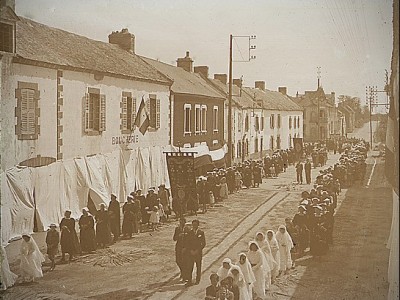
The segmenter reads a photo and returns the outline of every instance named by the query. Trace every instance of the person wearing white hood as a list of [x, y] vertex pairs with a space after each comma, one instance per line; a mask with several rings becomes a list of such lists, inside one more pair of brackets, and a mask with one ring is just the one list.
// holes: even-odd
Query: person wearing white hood
[[292, 239], [287, 231], [285, 225], [280, 225], [276, 234], [276, 241], [277, 239], [279, 245], [280, 259], [280, 274], [282, 271], [286, 274], [288, 274], [289, 270], [292, 267], [291, 250], [294, 246]]
[[274, 267], [271, 271], [271, 283], [275, 283], [274, 282], [279, 272], [280, 264], [280, 258], [279, 245], [277, 240], [276, 239], [275, 234], [272, 230], [268, 230], [267, 233], [267, 242], [269, 243], [271, 250], [271, 252], [273, 256], [276, 263]]
[[272, 271], [275, 267], [277, 264], [274, 259], [271, 250], [270, 246], [266, 239], [265, 235], [261, 232], [257, 232], [255, 240], [263, 252], [266, 258], [267, 264], [269, 264], [265, 267], [266, 271], [266, 275], [265, 280], [266, 289], [269, 290], [271, 285], [272, 277]]
[[245, 280], [248, 291], [248, 293], [250, 297], [251, 300], [252, 298], [253, 292], [252, 294], [254, 284], [256, 280], [252, 267], [245, 253], [241, 253], [239, 254], [239, 258], [238, 267], [240, 268]]
[[10, 269], [8, 261], [7, 254], [5, 249], [1, 244], [0, 249], [1, 253], [0, 251], [1, 257], [0, 255], [1, 263], [1, 268], [0, 279], [1, 279], [0, 286], [0, 290], [5, 290], [10, 287], [14, 285], [18, 277], [18, 275], [14, 274]]
[[228, 275], [232, 265], [232, 262], [230, 258], [225, 258], [222, 262], [222, 266], [218, 269], [217, 274], [219, 277], [220, 281], [224, 280]]
[[249, 244], [249, 249], [247, 253], [247, 257], [252, 267], [254, 274], [255, 278], [254, 287], [254, 291], [258, 297], [264, 299], [266, 295], [265, 292], [265, 282], [266, 270], [267, 262], [265, 256], [256, 241], [251, 241]]
[[29, 282], [33, 282], [35, 278], [43, 277], [42, 266], [41, 266], [45, 259], [44, 255], [40, 251], [35, 241], [30, 234], [26, 233], [22, 235], [22, 240], [20, 248], [20, 260], [21, 258], [20, 267], [20, 272], [22, 281]]
[[233, 279], [233, 284], [238, 286], [239, 290], [239, 300], [249, 300], [253, 299], [250, 296], [245, 279], [240, 267], [237, 265], [232, 265], [230, 270], [229, 271], [228, 275], [231, 275]]

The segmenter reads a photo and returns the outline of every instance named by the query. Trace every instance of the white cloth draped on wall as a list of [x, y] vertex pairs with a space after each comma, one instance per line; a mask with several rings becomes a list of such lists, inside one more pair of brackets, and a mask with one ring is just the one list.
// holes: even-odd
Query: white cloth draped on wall
[[96, 207], [102, 203], [109, 204], [111, 193], [115, 193], [120, 202], [125, 202], [127, 194], [138, 188], [142, 189], [143, 193], [147, 193], [149, 187], [164, 184], [169, 188], [169, 179], [165, 155], [162, 151], [170, 151], [170, 147], [153, 147], [149, 148], [139, 148], [127, 151], [119, 149], [111, 153], [94, 155], [89, 157], [77, 158], [56, 162], [47, 166], [34, 168], [28, 167], [14, 167], [1, 174], [1, 208], [2, 212], [1, 225], [2, 244], [6, 246], [10, 239], [21, 236], [22, 232], [32, 232], [34, 223], [35, 200], [39, 225], [45, 229], [52, 223], [58, 223], [66, 210], [71, 210], [73, 218], [79, 218], [82, 208], [87, 206], [89, 193]]

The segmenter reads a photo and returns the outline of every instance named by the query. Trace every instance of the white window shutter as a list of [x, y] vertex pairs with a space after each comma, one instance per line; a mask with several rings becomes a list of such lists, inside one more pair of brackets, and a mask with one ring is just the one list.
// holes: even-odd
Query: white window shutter
[[22, 89], [21, 92], [21, 134], [31, 134], [29, 135], [35, 134], [36, 128], [36, 114], [35, 101], [34, 94], [35, 96], [35, 91], [30, 89]]
[[106, 99], [105, 95], [101, 94], [100, 97], [100, 122], [99, 131], [101, 131], [101, 132], [106, 130]]
[[131, 123], [131, 128], [133, 131], [135, 124], [134, 126], [135, 122], [137, 113], [136, 110], [136, 98], [132, 98], [132, 106]]
[[128, 97], [122, 97], [122, 116], [121, 114], [122, 120], [122, 127], [123, 129], [127, 129], [127, 118], [128, 114], [127, 110], [128, 104]]
[[159, 129], [160, 127], [160, 99], [157, 99], [156, 102], [156, 128]]
[[84, 132], [88, 132], [90, 128], [89, 127], [89, 110], [90, 94], [88, 93], [86, 93], [82, 100], [83, 104], [83, 126]]

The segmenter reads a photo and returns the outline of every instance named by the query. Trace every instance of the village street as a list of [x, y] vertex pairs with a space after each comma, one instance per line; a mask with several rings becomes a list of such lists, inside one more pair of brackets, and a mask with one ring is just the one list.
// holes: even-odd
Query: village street
[[[242, 191], [229, 197], [227, 201], [203, 214], [199, 214], [200, 226], [206, 232], [207, 245], [204, 252], [203, 263], [203, 276], [200, 284], [189, 288], [180, 283], [174, 258], [174, 244], [172, 237], [177, 221], [171, 221], [164, 225], [159, 231], [142, 233], [131, 240], [123, 240], [104, 250], [98, 250], [96, 254], [81, 256], [74, 263], [60, 265], [52, 272], [46, 272], [44, 277], [31, 284], [19, 284], [2, 294], [3, 299], [176, 299], [202, 299], [212, 271], [216, 271], [224, 257], [230, 257], [235, 262], [239, 253], [247, 250], [247, 243], [252, 239], [257, 231], [276, 230], [286, 217], [292, 217], [296, 212], [301, 190], [310, 190], [310, 185], [298, 185], [294, 183], [295, 174], [293, 165], [276, 179], [265, 179], [260, 187]], [[381, 158], [374, 158], [371, 152], [367, 161], [368, 165], [365, 186], [356, 186], [342, 192], [339, 197], [334, 236], [335, 244], [321, 261], [316, 261], [307, 255], [297, 261], [296, 269], [291, 271], [290, 275], [279, 278], [267, 296], [272, 299], [310, 299], [310, 290], [315, 294], [314, 299], [360, 299], [367, 295], [369, 299], [384, 299], [387, 288], [387, 271], [388, 251], [385, 247], [390, 227], [391, 211], [390, 191], [384, 182], [383, 171], [384, 166]], [[7, 247], [11, 268], [18, 274], [18, 247], [20, 240]], [[43, 233], [35, 236], [44, 253]], [[327, 165], [332, 165], [340, 156], [331, 154]], [[319, 168], [312, 170], [313, 179], [317, 175]], [[368, 131], [364, 128], [359, 130], [367, 135]], [[371, 263], [366, 264], [360, 263], [367, 260]], [[44, 266], [44, 271], [48, 270], [49, 266]], [[187, 218], [190, 222], [195, 216]]]

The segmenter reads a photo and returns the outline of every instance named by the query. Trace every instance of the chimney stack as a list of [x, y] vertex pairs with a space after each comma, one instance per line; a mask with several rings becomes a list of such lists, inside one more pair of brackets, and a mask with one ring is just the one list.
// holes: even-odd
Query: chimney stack
[[214, 79], [221, 81], [225, 86], [227, 83], [227, 74], [214, 74]]
[[182, 68], [188, 72], [193, 72], [193, 61], [190, 57], [189, 55], [189, 51], [186, 51], [186, 56], [183, 58], [178, 58], [177, 61], [177, 67], [178, 67]]
[[255, 88], [259, 89], [263, 91], [265, 91], [265, 81], [255, 81]]
[[194, 69], [194, 73], [198, 73], [205, 77], [206, 78], [208, 78], [209, 72], [209, 67], [207, 66], [195, 66]]
[[235, 85], [240, 88], [242, 87], [242, 80], [240, 79], [233, 79], [233, 80], [232, 84]]
[[284, 95], [286, 96], [287, 94], [287, 87], [278, 87], [278, 92], [279, 92]]
[[129, 33], [128, 29], [124, 28], [120, 32], [116, 31], [117, 32], [112, 32], [108, 37], [109, 39], [109, 43], [118, 45], [122, 49], [134, 54], [135, 52], [135, 37], [133, 34]]

